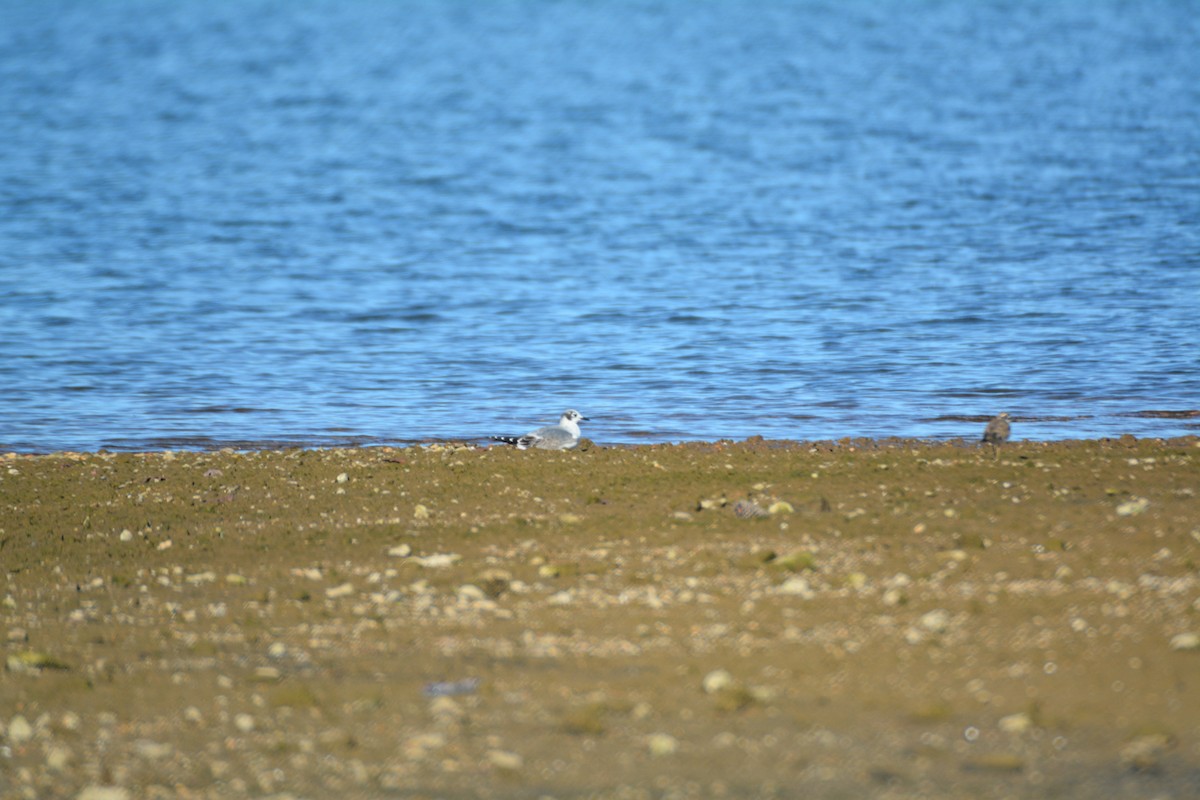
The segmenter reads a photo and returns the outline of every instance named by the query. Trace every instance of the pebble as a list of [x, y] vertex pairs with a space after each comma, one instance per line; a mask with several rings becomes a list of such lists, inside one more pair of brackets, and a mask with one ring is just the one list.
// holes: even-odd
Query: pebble
[[94, 785], [90, 785], [86, 787], [77, 795], [76, 800], [130, 800], [130, 794], [128, 790], [122, 787]]
[[488, 597], [481, 588], [472, 584], [464, 584], [457, 588], [457, 595], [461, 600], [470, 601], [480, 601], [484, 600]]
[[1170, 649], [1177, 651], [1193, 652], [1200, 651], [1200, 635], [1193, 632], [1186, 632], [1175, 635], [1170, 641]]
[[1033, 724], [1031, 719], [1026, 713], [1016, 713], [1001, 718], [997, 724], [998, 728], [1002, 731], [1013, 735], [1024, 733], [1030, 729]]
[[10, 720], [7, 730], [7, 738], [10, 743], [18, 745], [28, 741], [33, 738], [33, 731], [32, 727], [25, 717], [20, 715], [16, 715]]
[[519, 771], [523, 766], [523, 759], [519, 754], [508, 751], [498, 750], [490, 750], [487, 754], [487, 759], [492, 765], [498, 769], [506, 771]]
[[724, 669], [716, 669], [708, 673], [704, 678], [702, 682], [703, 691], [708, 694], [712, 694], [733, 686], [734, 679], [731, 673]]
[[390, 548], [387, 552], [388, 557], [408, 558], [413, 552], [412, 547], [408, 544], [402, 544]]
[[64, 772], [69, 765], [71, 756], [70, 751], [63, 747], [53, 746], [48, 751], [46, 755], [46, 765], [49, 770], [56, 772]]
[[423, 567], [430, 568], [443, 568], [448, 567], [462, 560], [462, 556], [455, 553], [438, 553], [423, 557], [417, 557], [412, 559], [417, 563]]
[[346, 483], [349, 481], [349, 477], [348, 473], [343, 472], [336, 475], [336, 483]]
[[1150, 504], [1146, 498], [1134, 498], [1117, 506], [1116, 513], [1120, 516], [1128, 516], [1137, 515], [1145, 512], [1148, 508]]
[[241, 733], [250, 733], [256, 728], [256, 722], [253, 716], [245, 713], [240, 713], [234, 719], [235, 726]]
[[424, 504], [417, 504], [414, 509], [413, 515], [415, 519], [425, 520], [430, 517], [430, 511]]
[[769, 514], [773, 515], [782, 514], [789, 514], [794, 513], [794, 507], [789, 503], [785, 501], [777, 501], [769, 506], [767, 510]]
[[355, 590], [353, 583], [347, 582], [337, 586], [328, 588], [325, 593], [327, 598], [334, 599], [348, 596], [353, 594]]
[[650, 735], [647, 739], [647, 744], [650, 752], [654, 757], [659, 757], [671, 755], [677, 752], [678, 748], [678, 740], [674, 737], [665, 733], [656, 733]]
[[173, 747], [169, 744], [145, 740], [140, 740], [135, 743], [134, 749], [137, 755], [148, 760], [158, 760], [169, 757], [173, 751]]
[[1170, 739], [1164, 734], [1150, 734], [1138, 737], [1122, 748], [1120, 755], [1122, 762], [1129, 768], [1137, 772], [1152, 772], [1158, 770], [1161, 765], [1161, 759], [1170, 744]]
[[123, 529], [119, 535], [119, 540], [122, 542], [128, 542], [133, 540], [134, 536], [131, 530], [127, 529]]
[[809, 583], [805, 578], [794, 576], [789, 578], [777, 587], [776, 592], [781, 594], [797, 596], [803, 599], [810, 599], [815, 597], [815, 593], [811, 588]]
[[921, 616], [918, 623], [927, 630], [936, 633], [943, 633], [948, 629], [950, 621], [950, 613], [943, 609], [935, 609]]

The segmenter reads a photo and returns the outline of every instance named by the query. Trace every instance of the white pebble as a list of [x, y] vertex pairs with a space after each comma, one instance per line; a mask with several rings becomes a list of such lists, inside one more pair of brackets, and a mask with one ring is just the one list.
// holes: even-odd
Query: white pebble
[[678, 740], [674, 737], [665, 733], [656, 733], [650, 735], [647, 739], [647, 744], [651, 754], [657, 757], [667, 756], [675, 753], [678, 749]]
[[775, 590], [780, 594], [797, 596], [803, 599], [810, 599], [816, 595], [811, 588], [809, 582], [804, 578], [797, 576], [792, 576], [785, 581]]
[[1006, 733], [1013, 734], [1020, 734], [1029, 730], [1033, 724], [1031, 719], [1026, 713], [1016, 713], [1001, 718], [997, 724], [1000, 730]]
[[705, 693], [712, 694], [732, 686], [734, 682], [733, 676], [727, 670], [721, 669], [710, 671], [704, 678], [702, 684]]
[[1200, 635], [1192, 632], [1179, 633], [1170, 640], [1170, 649], [1177, 651], [1195, 651], [1200, 650]]
[[520, 770], [523, 766], [523, 758], [518, 754], [509, 751], [495, 750], [490, 750], [487, 754], [487, 759], [492, 765], [498, 769], [506, 771], [515, 771]]
[[942, 633], [946, 631], [949, 625], [950, 617], [949, 613], [943, 609], [936, 609], [921, 616], [919, 621], [921, 626], [932, 632], [938, 633]]
[[33, 738], [33, 731], [32, 727], [25, 717], [20, 715], [16, 715], [10, 720], [7, 731], [7, 738], [9, 742], [15, 745], [21, 744]]
[[129, 800], [130, 794], [128, 790], [122, 787], [93, 785], [86, 786], [77, 796], [75, 800]]

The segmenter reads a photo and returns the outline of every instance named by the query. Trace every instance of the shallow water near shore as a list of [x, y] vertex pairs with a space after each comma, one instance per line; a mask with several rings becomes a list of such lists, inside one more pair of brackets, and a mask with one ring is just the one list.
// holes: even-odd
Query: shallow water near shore
[[985, 417], [1005, 409], [1018, 418], [1015, 437], [1039, 440], [1197, 433], [1200, 366], [1200, 31], [1189, 3], [686, 2], [454, 2], [28, 3], [0, 0], [0, 326], [0, 450], [35, 451], [387, 444], [523, 433], [573, 406], [594, 419], [587, 434], [605, 443], [767, 438], [975, 437]]

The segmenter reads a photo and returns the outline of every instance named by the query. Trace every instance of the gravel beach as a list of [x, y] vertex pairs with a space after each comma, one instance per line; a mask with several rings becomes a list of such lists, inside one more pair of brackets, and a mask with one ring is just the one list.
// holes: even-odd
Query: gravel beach
[[0, 798], [598, 798], [1193, 798], [1200, 793], [1200, 441], [1200, 438], [1006, 443], [995, 449], [961, 441], [723, 442], [546, 452], [447, 444], [406, 449], [0, 455], [0, 636], [7, 670], [0, 679]]

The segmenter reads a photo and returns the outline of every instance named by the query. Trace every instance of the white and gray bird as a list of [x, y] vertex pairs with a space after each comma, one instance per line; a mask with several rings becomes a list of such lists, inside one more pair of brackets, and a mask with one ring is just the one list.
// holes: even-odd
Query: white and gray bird
[[577, 446], [581, 435], [579, 422], [588, 420], [576, 410], [570, 409], [563, 412], [557, 424], [542, 427], [518, 437], [502, 436], [492, 436], [491, 439], [513, 445], [520, 449], [531, 449], [568, 450]]
[[981, 440], [984, 443], [996, 445], [1006, 442], [1009, 438], [1011, 430], [1010, 425], [1010, 415], [1006, 412], [1002, 412], [989, 421], [986, 427]]

